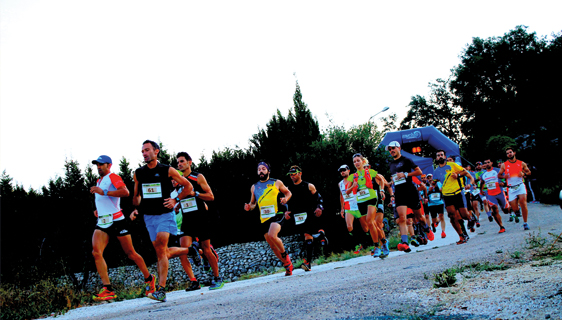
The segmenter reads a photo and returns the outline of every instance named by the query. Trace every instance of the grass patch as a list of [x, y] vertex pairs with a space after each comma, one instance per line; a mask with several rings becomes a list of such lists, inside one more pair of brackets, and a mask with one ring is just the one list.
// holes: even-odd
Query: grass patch
[[540, 228], [538, 233], [534, 232], [528, 234], [530, 235], [525, 239], [526, 244], [526, 248], [529, 249], [542, 248], [546, 244], [547, 240], [541, 236], [541, 235]]
[[460, 265], [456, 267], [449, 268], [440, 273], [435, 274], [433, 278], [434, 283], [433, 286], [435, 288], [450, 287], [456, 283], [456, 275], [459, 274], [466, 278], [474, 278], [478, 276], [481, 272], [486, 271], [490, 272], [491, 271], [505, 270], [509, 268], [508, 266], [502, 263], [498, 264], [494, 264], [487, 262], [483, 263], [476, 263], [468, 265]]

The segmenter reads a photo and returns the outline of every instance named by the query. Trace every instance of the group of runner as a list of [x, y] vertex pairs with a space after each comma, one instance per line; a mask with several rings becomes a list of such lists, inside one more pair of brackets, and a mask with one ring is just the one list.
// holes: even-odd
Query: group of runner
[[[359, 153], [353, 155], [354, 174], [345, 163], [337, 169], [343, 179], [339, 182], [341, 215], [345, 220], [350, 237], [356, 243], [355, 252], [359, 253], [363, 246], [372, 248], [371, 253], [374, 258], [386, 258], [390, 252], [383, 226], [385, 189], [390, 197], [390, 203], [401, 235], [397, 250], [411, 252], [410, 245], [418, 246], [434, 240], [437, 226], [441, 224], [441, 237], [446, 238], [444, 213], [446, 209], [451, 224], [459, 237], [457, 244], [467, 243], [469, 237], [467, 228], [472, 232], [480, 226], [478, 204], [484, 206], [490, 222], [496, 220], [501, 233], [506, 232], [498, 209], [508, 210], [503, 187], [507, 186], [507, 195], [517, 223], [522, 211], [525, 231], [529, 228], [527, 222], [526, 190], [522, 178], [531, 174], [525, 163], [516, 159], [515, 151], [509, 147], [506, 151], [508, 159], [497, 170], [490, 159], [477, 163], [476, 172], [462, 167], [446, 156], [445, 151], [439, 149], [435, 155], [436, 168], [432, 174], [424, 175], [418, 165], [402, 154], [400, 144], [394, 140], [386, 147], [392, 157], [389, 180], [372, 168], [367, 159]], [[179, 257], [183, 267], [190, 280], [187, 291], [202, 289], [194, 274], [189, 258], [197, 264], [200, 253], [214, 276], [209, 289], [214, 290], [225, 286], [219, 271], [218, 256], [210, 243], [213, 227], [208, 203], [214, 201], [214, 195], [204, 176], [191, 170], [192, 158], [185, 152], [177, 153], [178, 169], [158, 162], [159, 144], [146, 139], [141, 147], [145, 165], [135, 170], [132, 220], [142, 215], [157, 256], [158, 283], [155, 275], [150, 274], [142, 257], [134, 250], [124, 215], [120, 207], [120, 198], [129, 196], [129, 192], [122, 179], [111, 171], [112, 159], [104, 155], [91, 162], [97, 166], [100, 179], [89, 191], [95, 195], [97, 224], [92, 240], [95, 262], [102, 281], [102, 289], [93, 299], [97, 301], [110, 300], [116, 297], [109, 278], [103, 252], [111, 236], [116, 236], [125, 252], [137, 265], [144, 276], [146, 297], [160, 301], [166, 301], [166, 283], [170, 258]], [[319, 222], [324, 209], [322, 197], [313, 184], [302, 180], [302, 169], [294, 164], [287, 173], [293, 183], [288, 187], [280, 180], [270, 177], [270, 165], [261, 161], [257, 167], [259, 181], [252, 185], [250, 202], [244, 205], [244, 211], [252, 211], [258, 206], [262, 232], [273, 252], [285, 268], [285, 276], [291, 276], [295, 268], [278, 235], [284, 225], [294, 223], [304, 233], [305, 257], [301, 266], [306, 271], [311, 271], [314, 240], [326, 245], [328, 240]], [[359, 219], [362, 231], [354, 231], [354, 219]]]

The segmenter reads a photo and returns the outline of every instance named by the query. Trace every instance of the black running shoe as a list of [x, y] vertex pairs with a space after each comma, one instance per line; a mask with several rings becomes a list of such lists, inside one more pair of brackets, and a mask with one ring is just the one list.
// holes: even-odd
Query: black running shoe
[[197, 281], [191, 281], [190, 285], [184, 290], [186, 291], [193, 291], [201, 289], [201, 287], [199, 281], [195, 280]]

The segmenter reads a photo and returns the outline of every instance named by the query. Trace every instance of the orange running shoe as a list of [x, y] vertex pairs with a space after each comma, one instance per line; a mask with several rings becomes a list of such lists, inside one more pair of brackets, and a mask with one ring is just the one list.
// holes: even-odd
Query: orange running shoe
[[155, 292], [156, 290], [156, 278], [154, 274], [150, 274], [151, 280], [145, 282], [145, 295], [147, 296], [150, 294]]
[[435, 237], [433, 232], [431, 231], [433, 230], [429, 230], [429, 233], [426, 234], [427, 238], [429, 241], [433, 241]]
[[505, 228], [502, 226], [499, 231], [498, 233], [502, 233], [506, 232]]
[[106, 301], [111, 300], [116, 298], [116, 293], [115, 295], [114, 291], [109, 291], [106, 287], [102, 287], [102, 288], [98, 294], [96, 295], [94, 295], [93, 300], [96, 301]]
[[441, 238], [445, 238], [446, 237], [446, 233], [443, 231], [442, 230], [441, 237]]

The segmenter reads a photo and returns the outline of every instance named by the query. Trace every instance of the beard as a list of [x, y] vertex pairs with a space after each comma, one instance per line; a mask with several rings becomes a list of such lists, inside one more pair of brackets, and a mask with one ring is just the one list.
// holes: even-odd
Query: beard
[[508, 159], [511, 160], [513, 159], [515, 155], [513, 153], [511, 156], [507, 156]]
[[441, 158], [436, 161], [438, 164], [443, 164], [447, 161], [445, 159]]
[[260, 181], [264, 181], [267, 180], [268, 175], [269, 177], [269, 172], [268, 174], [260, 173], [258, 174]]

